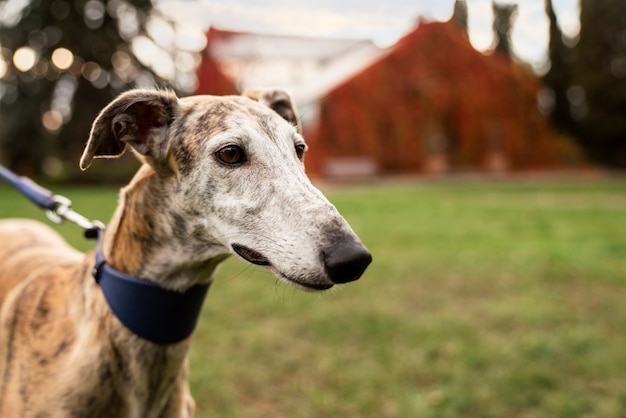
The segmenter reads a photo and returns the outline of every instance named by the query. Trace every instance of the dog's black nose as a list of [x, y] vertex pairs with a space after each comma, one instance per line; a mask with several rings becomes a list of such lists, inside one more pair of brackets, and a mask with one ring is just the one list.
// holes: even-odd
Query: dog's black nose
[[336, 243], [330, 248], [322, 250], [322, 255], [326, 272], [333, 283], [339, 284], [357, 280], [363, 273], [372, 260], [372, 256], [362, 244], [354, 241]]

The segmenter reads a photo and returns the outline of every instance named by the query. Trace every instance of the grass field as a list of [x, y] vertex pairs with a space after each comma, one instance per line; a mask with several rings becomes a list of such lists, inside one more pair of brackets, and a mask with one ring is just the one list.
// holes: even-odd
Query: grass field
[[[586, 181], [582, 182], [452, 182], [340, 187], [327, 188], [326, 192], [373, 252], [374, 262], [361, 280], [323, 294], [303, 294], [276, 282], [260, 268], [229, 260], [220, 270], [206, 301], [191, 353], [191, 382], [199, 417], [541, 417], [626, 417], [626, 180]], [[118, 193], [111, 189], [64, 188], [57, 191], [73, 199], [75, 208], [92, 218], [109, 219]], [[21, 216], [43, 219], [43, 215], [8, 187], [0, 187], [0, 217]], [[59, 228], [74, 244], [86, 250], [90, 245], [72, 225]]]

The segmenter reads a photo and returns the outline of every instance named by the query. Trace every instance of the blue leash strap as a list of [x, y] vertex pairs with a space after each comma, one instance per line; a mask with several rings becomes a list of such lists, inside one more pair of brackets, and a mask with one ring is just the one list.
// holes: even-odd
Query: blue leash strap
[[54, 194], [50, 191], [42, 187], [35, 183], [27, 177], [20, 176], [0, 165], [0, 177], [1, 177], [10, 183], [19, 191], [39, 207], [53, 212], [58, 207], [58, 203], [54, 198]]

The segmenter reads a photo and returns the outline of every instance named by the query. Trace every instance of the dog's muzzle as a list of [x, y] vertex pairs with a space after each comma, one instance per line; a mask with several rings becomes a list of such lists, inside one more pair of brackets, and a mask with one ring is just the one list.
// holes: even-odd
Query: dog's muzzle
[[[330, 281], [329, 283], [306, 283], [302, 280], [282, 275], [281, 276], [287, 280], [308, 289], [315, 290], [325, 290], [331, 287], [335, 284], [341, 284], [353, 281], [359, 279], [372, 261], [372, 257], [368, 250], [358, 241], [348, 240], [350, 241], [340, 241], [322, 250], [320, 255], [323, 262], [324, 270]], [[233, 244], [232, 249], [242, 258], [252, 264], [269, 267], [273, 265], [269, 259], [259, 252], [239, 244]]]

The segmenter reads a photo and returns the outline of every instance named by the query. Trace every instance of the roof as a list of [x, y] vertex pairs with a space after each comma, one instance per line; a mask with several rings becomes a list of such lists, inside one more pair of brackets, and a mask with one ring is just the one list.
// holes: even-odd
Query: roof
[[289, 90], [300, 105], [307, 106], [323, 96], [329, 90], [376, 60], [384, 52], [370, 40], [358, 39], [324, 38], [247, 33], [223, 30], [211, 27], [207, 35], [207, 49], [203, 60], [213, 59], [222, 72], [241, 90], [250, 87], [264, 87], [277, 86]]
[[233, 59], [248, 59], [252, 58], [268, 60], [278, 58], [282, 59], [287, 58], [295, 60], [312, 60], [324, 62], [334, 59], [355, 49], [366, 48], [376, 48], [371, 40], [355, 39], [327, 38], [250, 33], [222, 30], [211, 27], [207, 35], [208, 47], [212, 56], [218, 60]]

